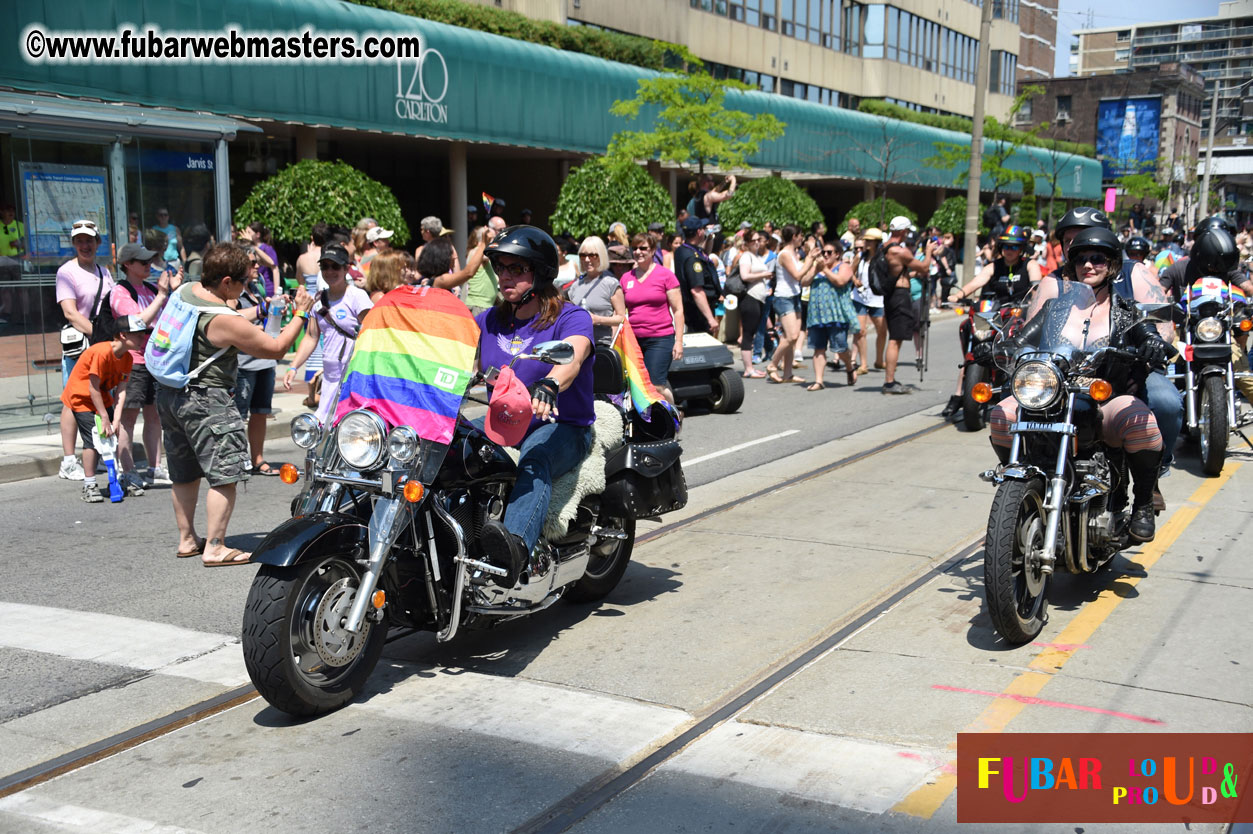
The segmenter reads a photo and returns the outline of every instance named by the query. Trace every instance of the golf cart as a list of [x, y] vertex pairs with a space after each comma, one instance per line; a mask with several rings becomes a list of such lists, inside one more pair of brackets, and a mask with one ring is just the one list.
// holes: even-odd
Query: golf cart
[[677, 402], [687, 401], [707, 404], [711, 411], [721, 414], [734, 413], [741, 405], [744, 398], [743, 380], [733, 365], [733, 355], [730, 349], [709, 333], [691, 333], [683, 335], [683, 357], [670, 365], [669, 383]]

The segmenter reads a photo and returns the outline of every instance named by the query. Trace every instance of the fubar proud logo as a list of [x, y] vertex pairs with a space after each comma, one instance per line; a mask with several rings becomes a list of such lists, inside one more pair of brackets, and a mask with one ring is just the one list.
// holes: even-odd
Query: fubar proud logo
[[448, 124], [448, 107], [443, 102], [449, 87], [448, 65], [439, 50], [421, 48], [417, 59], [398, 59], [396, 69], [396, 89], [395, 112], [400, 119], [434, 124]]
[[1253, 801], [1246, 800], [1247, 781], [1253, 768], [1253, 734], [1227, 733], [1121, 733], [991, 734], [963, 733], [958, 736], [957, 822], [962, 823], [1220, 823], [1253, 821]]

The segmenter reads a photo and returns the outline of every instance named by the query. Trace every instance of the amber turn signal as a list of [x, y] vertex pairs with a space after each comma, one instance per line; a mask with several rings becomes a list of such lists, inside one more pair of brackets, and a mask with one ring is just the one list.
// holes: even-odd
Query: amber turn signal
[[299, 469], [293, 464], [286, 463], [280, 467], [279, 475], [282, 482], [289, 485], [297, 483], [300, 477]]
[[1109, 399], [1113, 393], [1111, 384], [1105, 380], [1097, 379], [1092, 382], [1089, 387], [1088, 392], [1092, 399], [1098, 402], [1103, 402]]
[[978, 403], [983, 404], [989, 402], [992, 397], [993, 392], [991, 386], [986, 383], [981, 383], [976, 384], [973, 388], [971, 394], [972, 398]]
[[405, 483], [403, 490], [403, 495], [406, 500], [411, 503], [418, 503], [422, 498], [425, 491], [423, 485], [418, 481], [410, 480]]
[[1239, 329], [1244, 332], [1248, 332], [1253, 329], [1253, 320], [1247, 319], [1243, 319], [1239, 324]]
[[373, 608], [378, 609], [383, 609], [385, 602], [385, 592], [381, 589], [374, 592], [371, 598]]

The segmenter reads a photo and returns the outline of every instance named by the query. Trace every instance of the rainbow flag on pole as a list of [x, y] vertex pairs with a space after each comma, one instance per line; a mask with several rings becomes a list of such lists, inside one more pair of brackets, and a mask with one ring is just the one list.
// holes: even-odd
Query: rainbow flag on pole
[[481, 196], [485, 211], [485, 214], [490, 215], [492, 206], [495, 198], [486, 192], [481, 192]]
[[445, 444], [451, 442], [464, 393], [472, 377], [478, 348], [479, 328], [466, 306], [449, 291], [428, 287], [402, 286], [388, 293], [365, 317], [343, 380], [334, 418], [336, 422], [351, 410], [366, 407], [378, 414], [390, 427], [410, 425], [422, 439]]
[[[647, 421], [651, 420], [652, 406], [660, 404], [670, 413], [677, 427], [679, 422], [677, 413], [673, 407], [657, 390], [650, 378], [643, 360], [643, 354], [629, 322], [624, 321], [612, 346], [621, 359], [627, 378], [630, 406]], [[676, 338], [682, 338], [681, 334], [676, 334]]]

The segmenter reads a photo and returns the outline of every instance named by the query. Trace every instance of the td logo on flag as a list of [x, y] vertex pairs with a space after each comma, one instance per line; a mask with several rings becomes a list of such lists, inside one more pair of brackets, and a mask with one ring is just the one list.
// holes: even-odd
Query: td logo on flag
[[456, 387], [459, 377], [459, 373], [457, 371], [445, 368], [439, 368], [436, 373], [433, 382], [434, 385], [448, 391], [454, 391]]

